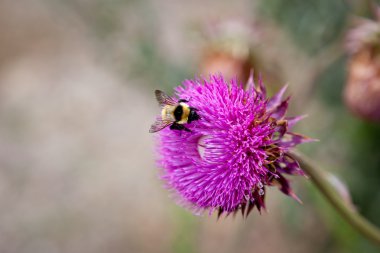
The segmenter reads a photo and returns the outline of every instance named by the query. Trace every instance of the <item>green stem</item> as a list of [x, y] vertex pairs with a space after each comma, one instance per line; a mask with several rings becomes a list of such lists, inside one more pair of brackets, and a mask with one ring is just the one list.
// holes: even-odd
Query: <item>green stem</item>
[[380, 230], [376, 226], [372, 224], [364, 218], [344, 201], [340, 194], [336, 190], [330, 183], [325, 172], [322, 170], [316, 167], [304, 156], [293, 151], [292, 156], [297, 159], [301, 167], [310, 178], [315, 185], [326, 198], [330, 203], [347, 222], [352, 225], [352, 227], [358, 231], [364, 236], [371, 240], [375, 243], [380, 246]]

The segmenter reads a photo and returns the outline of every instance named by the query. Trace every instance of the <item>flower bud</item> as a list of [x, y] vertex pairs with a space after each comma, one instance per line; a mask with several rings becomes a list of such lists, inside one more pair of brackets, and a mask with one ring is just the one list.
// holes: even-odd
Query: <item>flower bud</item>
[[241, 22], [235, 20], [231, 20], [226, 22], [217, 23], [210, 27], [210, 28], [206, 35], [208, 39], [202, 53], [200, 64], [200, 74], [203, 76], [207, 76], [211, 73], [219, 73], [223, 75], [227, 81], [237, 78], [238, 82], [245, 83], [247, 82], [252, 65], [251, 56], [251, 43], [250, 39], [252, 32], [250, 28]]
[[347, 105], [356, 115], [369, 120], [380, 121], [380, 56], [375, 56], [368, 50], [364, 50], [351, 58], [349, 65], [349, 71], [347, 85], [344, 92], [345, 101]]
[[350, 57], [348, 67], [348, 72], [347, 83], [344, 92], [344, 100], [349, 109], [358, 116], [367, 120], [380, 122], [380, 21], [362, 20], [359, 25], [348, 33], [346, 44]]

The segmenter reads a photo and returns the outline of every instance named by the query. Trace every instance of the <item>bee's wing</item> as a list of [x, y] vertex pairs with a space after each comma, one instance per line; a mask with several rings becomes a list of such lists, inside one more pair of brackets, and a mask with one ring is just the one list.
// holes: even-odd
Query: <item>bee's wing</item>
[[174, 121], [167, 120], [157, 119], [154, 124], [152, 124], [149, 130], [149, 133], [153, 133], [161, 130], [173, 123]]
[[159, 90], [155, 90], [155, 95], [158, 102], [161, 107], [164, 107], [166, 105], [175, 105], [179, 103], [171, 97], [164, 93], [163, 91]]

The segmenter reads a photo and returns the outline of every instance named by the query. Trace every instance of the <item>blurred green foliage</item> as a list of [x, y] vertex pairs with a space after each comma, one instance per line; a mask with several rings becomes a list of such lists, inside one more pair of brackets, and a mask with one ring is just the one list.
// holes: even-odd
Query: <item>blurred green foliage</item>
[[146, 34], [135, 42], [135, 50], [133, 58], [128, 60], [133, 62], [132, 63], [127, 76], [134, 78], [138, 78], [143, 77], [153, 88], [164, 87], [169, 90], [181, 83], [185, 79], [191, 76], [190, 71], [185, 66], [181, 66], [170, 61], [170, 59], [161, 54], [158, 48], [155, 36], [154, 34]]
[[320, 0], [316, 1], [294, 0], [262, 0], [260, 3], [260, 8], [263, 15], [271, 18], [288, 32], [297, 46], [312, 55], [317, 53], [338, 39], [341, 35], [345, 26], [349, 8], [345, 0]]
[[197, 241], [196, 243], [197, 236], [197, 232], [199, 225], [197, 221], [197, 217], [192, 214], [188, 212], [184, 212], [184, 210], [180, 207], [176, 207], [174, 213], [176, 217], [177, 224], [175, 233], [175, 237], [172, 241], [172, 246], [173, 252], [180, 253], [190, 253], [197, 252]]

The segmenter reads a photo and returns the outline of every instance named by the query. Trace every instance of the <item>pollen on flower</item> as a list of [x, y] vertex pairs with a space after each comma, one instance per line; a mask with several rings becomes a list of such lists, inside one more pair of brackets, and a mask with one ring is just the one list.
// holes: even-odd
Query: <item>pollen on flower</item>
[[221, 75], [211, 75], [209, 79], [186, 80], [183, 85], [176, 88], [175, 92], [178, 99], [190, 97], [189, 106], [196, 108], [201, 119], [186, 125], [190, 132], [181, 132], [173, 131], [167, 128], [159, 132], [157, 140], [158, 160], [158, 165], [162, 170], [162, 178], [178, 197], [180, 203], [197, 212], [204, 210], [215, 211], [219, 214], [236, 212], [240, 210], [246, 217], [255, 206], [259, 211], [265, 207], [266, 186], [278, 185], [282, 192], [297, 199], [284, 175], [304, 175], [298, 163], [287, 151], [296, 145], [313, 140], [304, 136], [289, 131], [291, 127], [303, 117], [285, 117], [290, 98], [282, 99], [286, 86], [271, 98], [267, 98], [264, 84], [259, 79], [258, 86], [254, 83], [252, 75], [245, 88], [234, 80], [227, 83]]

